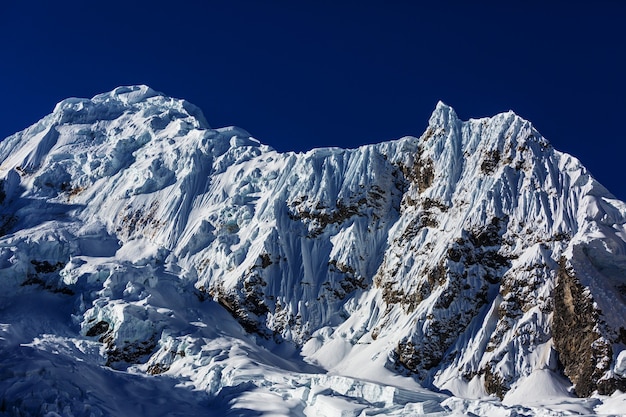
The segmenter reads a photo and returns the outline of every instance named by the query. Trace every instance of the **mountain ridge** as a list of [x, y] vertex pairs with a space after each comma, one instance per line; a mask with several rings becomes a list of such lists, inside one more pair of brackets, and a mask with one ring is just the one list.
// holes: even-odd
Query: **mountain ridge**
[[[18, 295], [41, 290], [74, 299], [67, 330], [75, 339], [102, 349], [90, 359], [116, 369], [155, 375], [186, 376], [192, 385], [214, 395], [227, 385], [202, 358], [208, 336], [199, 336], [197, 328], [207, 329], [204, 303], [217, 302], [263, 345], [300, 354], [317, 369], [359, 380], [387, 381], [396, 374], [410, 376], [425, 386], [465, 397], [497, 396], [506, 400], [525, 390], [536, 375], [549, 375], [556, 382], [568, 377], [578, 395], [607, 394], [626, 389], [626, 301], [626, 206], [593, 179], [576, 158], [555, 150], [528, 122], [511, 112], [462, 122], [451, 107], [438, 102], [423, 135], [351, 149], [322, 148], [303, 153], [280, 153], [236, 127], [211, 129], [199, 109], [183, 100], [171, 99], [145, 86], [122, 87], [89, 99], [67, 99], [57, 105], [54, 112], [29, 128], [0, 142], [0, 268], [3, 292]], [[192, 372], [214, 372], [214, 388], [209, 388]], [[4, 310], [10, 311], [15, 302], [3, 299]]]

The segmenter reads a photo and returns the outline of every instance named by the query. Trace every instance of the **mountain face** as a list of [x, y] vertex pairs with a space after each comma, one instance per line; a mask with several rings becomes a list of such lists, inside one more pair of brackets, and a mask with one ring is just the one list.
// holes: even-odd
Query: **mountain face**
[[[123, 87], [90, 99], [67, 99], [37, 124], [0, 142], [0, 345], [5, 366], [0, 382], [7, 395], [1, 407], [35, 411], [69, 408], [76, 416], [98, 409], [104, 415], [116, 413], [115, 405], [102, 400], [115, 388], [94, 382], [111, 378], [130, 388], [139, 377], [146, 390], [172, 390], [172, 378], [206, 396], [200, 400], [222, 411], [216, 397], [231, 399], [244, 400], [244, 391], [275, 395], [289, 391], [289, 414], [311, 415], [322, 403], [323, 389], [332, 389], [348, 402], [401, 414], [423, 394], [442, 413], [442, 394], [424, 394], [415, 383], [462, 397], [496, 396], [512, 403], [538, 381], [566, 395], [569, 383], [580, 397], [626, 390], [626, 206], [595, 181], [578, 160], [554, 149], [528, 122], [510, 112], [483, 119], [460, 121], [452, 108], [439, 102], [423, 135], [354, 149], [316, 149], [303, 154], [276, 152], [237, 127], [211, 129], [199, 109], [183, 100], [172, 99], [143, 86]], [[389, 402], [365, 398], [374, 388], [395, 387]], [[44, 394], [33, 394], [21, 381], [26, 380]], [[192, 390], [175, 397], [185, 405]], [[49, 374], [34, 378], [39, 367]], [[143, 390], [132, 395], [150, 398]]]

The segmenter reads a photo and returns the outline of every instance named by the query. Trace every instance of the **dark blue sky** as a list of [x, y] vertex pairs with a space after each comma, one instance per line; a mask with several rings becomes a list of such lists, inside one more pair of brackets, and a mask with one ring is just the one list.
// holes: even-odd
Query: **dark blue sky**
[[373, 1], [92, 1], [2, 0], [0, 7], [0, 138], [21, 130], [53, 110], [55, 103], [68, 96], [89, 97], [120, 85], [146, 84], [171, 96], [184, 98], [201, 107], [213, 128], [236, 124], [279, 150], [303, 150], [324, 146], [352, 147], [422, 133], [438, 99], [454, 107], [462, 118], [487, 116], [511, 109], [531, 121], [557, 149], [576, 155], [602, 183], [621, 199], [626, 199], [626, 182], [622, 163], [626, 157], [626, 1], [561, 1], [457, 2]]

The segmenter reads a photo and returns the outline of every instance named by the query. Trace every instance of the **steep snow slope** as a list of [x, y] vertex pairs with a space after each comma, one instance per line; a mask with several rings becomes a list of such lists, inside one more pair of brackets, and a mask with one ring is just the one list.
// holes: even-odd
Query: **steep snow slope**
[[[511, 113], [462, 123], [451, 108], [439, 102], [423, 135], [351, 150], [317, 149], [304, 154], [277, 153], [238, 128], [211, 129], [198, 109], [185, 101], [169, 98], [144, 86], [122, 87], [90, 99], [67, 99], [37, 124], [0, 142], [0, 301], [3, 360], [12, 370], [2, 375], [4, 409], [82, 413], [117, 414], [113, 398], [164, 396], [172, 407], [147, 405], [134, 411], [135, 415], [169, 413], [179, 404], [194, 403], [187, 415], [214, 408], [218, 416], [238, 408], [288, 415], [377, 412], [392, 415], [510, 410], [500, 403], [463, 401], [424, 391], [415, 382], [462, 397], [481, 398], [493, 393], [510, 405], [524, 403], [540, 380], [545, 398], [568, 398], [570, 381], [579, 396], [626, 390], [626, 206], [598, 184], [575, 158], [554, 150], [528, 122]], [[569, 401], [566, 410], [590, 412], [597, 403]], [[119, 392], [117, 385], [144, 387], [134, 395]]]

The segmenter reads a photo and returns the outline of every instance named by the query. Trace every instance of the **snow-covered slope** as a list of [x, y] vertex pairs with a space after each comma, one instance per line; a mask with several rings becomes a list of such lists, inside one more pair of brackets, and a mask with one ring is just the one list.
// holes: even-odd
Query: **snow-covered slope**
[[[608, 395], [626, 388], [626, 206], [598, 184], [575, 158], [555, 150], [529, 123], [511, 112], [480, 120], [460, 121], [451, 108], [439, 102], [423, 135], [354, 149], [317, 149], [303, 154], [279, 153], [235, 127], [211, 129], [197, 107], [141, 86], [123, 87], [90, 99], [68, 99], [58, 104], [53, 113], [31, 127], [0, 142], [0, 347], [3, 359], [1, 411], [36, 414], [113, 415], [204, 414], [365, 415], [371, 413], [394, 415], [543, 412], [534, 402], [552, 404], [549, 413], [619, 409], [623, 397], [577, 400], [570, 396]], [[122, 409], [131, 398], [137, 409]]]

